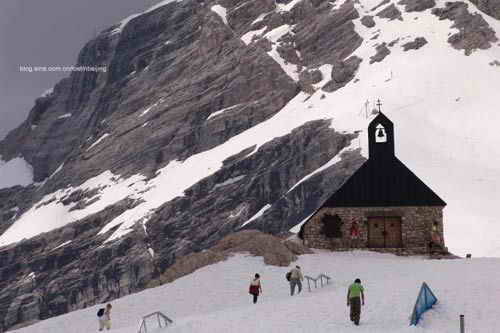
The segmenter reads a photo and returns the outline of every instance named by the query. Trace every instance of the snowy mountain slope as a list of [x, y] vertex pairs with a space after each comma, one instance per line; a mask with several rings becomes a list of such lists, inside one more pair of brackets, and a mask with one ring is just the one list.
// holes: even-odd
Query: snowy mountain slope
[[[289, 268], [263, 265], [262, 258], [237, 255], [224, 262], [202, 268], [191, 274], [168, 284], [113, 301], [113, 329], [109, 332], [136, 333], [139, 319], [143, 315], [156, 311], [161, 311], [174, 320], [174, 325], [160, 332], [282, 332], [330, 332], [334, 330], [341, 332], [428, 332], [451, 333], [457, 331], [459, 315], [464, 313], [468, 332], [487, 332], [494, 331], [500, 290], [494, 284], [499, 277], [498, 259], [446, 260], [427, 260], [419, 258], [405, 258], [367, 252], [335, 253], [319, 252], [315, 254], [301, 256], [298, 262], [305, 274], [314, 275], [324, 271], [333, 278], [333, 283], [321, 289], [315, 289], [309, 294], [306, 284], [302, 294], [290, 298], [288, 285], [284, 278], [285, 273]], [[39, 333], [59, 330], [63, 326], [66, 333], [80, 333], [92, 331], [96, 326], [96, 315], [99, 305], [46, 320], [29, 327], [13, 331], [21, 333]], [[366, 305], [362, 308], [361, 327], [356, 327], [349, 321], [345, 298], [347, 288], [355, 277], [360, 277], [366, 289]], [[425, 280], [440, 301], [434, 308], [425, 314], [417, 327], [409, 327], [409, 318], [420, 287]], [[255, 272], [260, 272], [264, 292], [254, 306], [247, 291], [249, 282]]]
[[[244, 226], [275, 233], [295, 228], [364, 161], [360, 156], [367, 156], [366, 128], [378, 98], [382, 99], [384, 112], [395, 122], [397, 156], [449, 204], [445, 210], [445, 238], [451, 251], [460, 254], [471, 252], [476, 256], [498, 256], [500, 229], [493, 224], [499, 194], [498, 103], [500, 21], [478, 11], [471, 2], [431, 1], [380, 2], [370, 1], [307, 1], [211, 2], [205, 6], [192, 1], [172, 2], [130, 18], [104, 32], [83, 50], [79, 61], [105, 61], [110, 67], [109, 73], [90, 77], [76, 75], [56, 86], [53, 94], [37, 101], [29, 120], [0, 144], [0, 152], [8, 158], [21, 155], [34, 166], [35, 181], [41, 181], [0, 235], [1, 257], [10, 287], [34, 270], [40, 277], [31, 293], [35, 299], [52, 279], [76, 289], [92, 285], [75, 301], [67, 289], [63, 307], [50, 294], [40, 317], [44, 318], [92, 304], [105, 297], [113, 298], [143, 289], [152, 278], [175, 262], [176, 257], [207, 248], [220, 238]], [[11, 287], [0, 309], [5, 309], [7, 326], [18, 322], [9, 304], [27, 292], [21, 288]], [[27, 250], [37, 259], [20, 265]], [[27, 313], [30, 304], [17, 303], [21, 312]], [[72, 272], [87, 272], [78, 282]], [[94, 287], [86, 277], [101, 281]], [[69, 81], [79, 89], [68, 89]]]
[[[182, 194], [186, 189], [220, 169], [224, 160], [253, 145], [258, 145], [254, 149], [278, 136], [284, 135], [308, 121], [333, 117], [332, 127], [338, 131], [357, 131], [365, 129], [368, 119], [360, 115], [364, 101], [374, 101], [378, 96], [384, 99], [384, 111], [396, 121], [398, 155], [438, 192], [447, 199], [451, 250], [463, 253], [476, 248], [466, 243], [466, 238], [457, 235], [467, 228], [468, 221], [478, 219], [474, 227], [480, 230], [490, 229], [479, 217], [485, 209], [475, 206], [464, 207], [455, 189], [450, 189], [447, 184], [460, 184], [461, 189], [471, 188], [472, 192], [467, 192], [466, 201], [484, 200], [481, 194], [489, 192], [464, 173], [474, 164], [479, 164], [474, 173], [479, 173], [479, 178], [500, 161], [500, 153], [495, 145], [498, 138], [496, 124], [500, 117], [497, 111], [496, 84], [500, 79], [499, 70], [489, 64], [500, 58], [500, 48], [496, 45], [467, 56], [450, 47], [447, 38], [454, 30], [448, 20], [440, 20], [429, 10], [420, 13], [403, 13], [400, 21], [374, 17], [375, 27], [367, 28], [358, 20], [354, 20], [356, 32], [365, 39], [353, 55], [364, 60], [356, 74], [356, 82], [333, 94], [325, 94], [320, 89], [310, 96], [305, 93], [299, 94], [273, 118], [229, 140], [215, 148], [193, 156], [180, 163], [175, 160], [157, 172], [158, 176], [137, 188], [131, 188], [127, 196], [145, 201], [108, 224], [101, 233], [120, 226], [108, 240], [113, 240], [129, 231], [134, 224], [151, 214], [152, 210]], [[0, 244], [9, 244], [31, 235], [28, 221], [34, 221], [31, 214], [17, 222], [27, 233], [14, 237], [8, 230], [0, 239]], [[370, 64], [368, 60], [374, 53], [374, 46], [395, 41], [390, 54], [382, 62]], [[424, 37], [428, 43], [419, 50], [404, 51], [400, 44], [418, 37]], [[358, 5], [358, 12], [369, 15], [378, 2], [366, 1]], [[85, 217], [62, 214], [59, 226]], [[496, 255], [491, 244], [487, 248], [477, 249], [481, 255]], [[499, 32], [500, 23], [489, 17], [484, 17], [489, 25]], [[93, 204], [102, 207], [122, 199], [125, 195], [119, 195], [110, 202]], [[273, 44], [287, 31], [270, 39]], [[366, 144], [358, 144], [366, 156]], [[109, 133], [89, 146], [89, 150]], [[375, 34], [379, 37], [374, 41], [368, 38]], [[54, 228], [47, 224], [43, 232]], [[271, 33], [264, 34], [262, 38], [269, 39]], [[105, 181], [111, 184], [114, 174]], [[445, 173], [449, 179], [440, 182]], [[133, 192], [145, 192], [137, 197]], [[163, 184], [168, 184], [169, 194]], [[360, 140], [367, 141], [362, 134]]]

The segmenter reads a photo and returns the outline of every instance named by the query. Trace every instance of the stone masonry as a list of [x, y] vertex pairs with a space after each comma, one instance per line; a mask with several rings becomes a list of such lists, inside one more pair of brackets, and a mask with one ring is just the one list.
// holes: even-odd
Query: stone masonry
[[[384, 248], [372, 249], [382, 252], [393, 252], [399, 254], [424, 254], [431, 237], [431, 229], [434, 222], [438, 222], [438, 232], [443, 240], [443, 207], [431, 206], [409, 206], [407, 207], [364, 207], [330, 208], [326, 207], [321, 209], [312, 216], [306, 223], [303, 229], [303, 238], [306, 246], [315, 248], [328, 249], [339, 251], [350, 248], [350, 242], [349, 231], [353, 222], [357, 221], [360, 233], [360, 238], [356, 247], [361, 248], [367, 248], [368, 242], [368, 217], [381, 216], [401, 217], [402, 241], [403, 247], [399, 249], [392, 249]], [[327, 214], [333, 215], [337, 214], [342, 219], [342, 238], [328, 238], [321, 233], [323, 225], [321, 221], [322, 217]]]

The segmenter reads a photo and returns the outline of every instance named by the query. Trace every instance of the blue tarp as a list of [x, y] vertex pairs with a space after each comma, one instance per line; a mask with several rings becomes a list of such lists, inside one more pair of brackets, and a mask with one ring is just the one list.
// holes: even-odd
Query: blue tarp
[[415, 304], [411, 319], [410, 325], [416, 325], [424, 312], [431, 308], [435, 304], [437, 303], [437, 299], [430, 289], [428, 285], [424, 282], [421, 288]]

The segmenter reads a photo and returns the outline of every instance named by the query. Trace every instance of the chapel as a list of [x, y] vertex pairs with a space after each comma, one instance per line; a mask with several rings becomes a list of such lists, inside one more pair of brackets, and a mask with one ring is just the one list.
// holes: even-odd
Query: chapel
[[395, 136], [393, 122], [379, 110], [378, 114], [370, 123], [368, 128], [369, 144], [369, 158], [343, 185], [328, 198], [302, 226], [299, 235], [308, 247], [336, 250], [345, 250], [351, 248], [363, 248], [383, 252], [393, 252], [399, 254], [427, 254], [433, 246], [445, 251], [443, 232], [443, 210], [446, 204], [441, 198], [396, 157], [394, 140]]

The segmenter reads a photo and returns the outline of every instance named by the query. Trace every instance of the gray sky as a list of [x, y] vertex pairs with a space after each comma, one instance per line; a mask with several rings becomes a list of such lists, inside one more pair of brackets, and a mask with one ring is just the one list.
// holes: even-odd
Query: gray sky
[[0, 139], [23, 121], [34, 104], [34, 100], [68, 73], [22, 73], [18, 70], [20, 65], [33, 66], [57, 66], [74, 65], [79, 51], [94, 33], [112, 25], [128, 15], [141, 11], [159, 1], [156, 0], [4, 0], [0, 0]]

